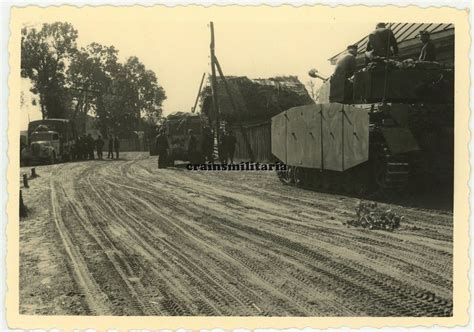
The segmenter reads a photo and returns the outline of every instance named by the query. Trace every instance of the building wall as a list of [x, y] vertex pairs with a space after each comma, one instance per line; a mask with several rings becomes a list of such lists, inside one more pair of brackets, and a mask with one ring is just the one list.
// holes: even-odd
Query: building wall
[[[257, 123], [243, 123], [244, 128], [246, 129], [247, 137], [251, 145], [255, 160], [255, 162], [271, 162], [275, 160], [271, 153], [271, 118]], [[237, 142], [234, 158], [235, 160], [244, 161], [251, 161], [241, 132], [238, 126], [234, 125], [232, 129], [235, 135]]]

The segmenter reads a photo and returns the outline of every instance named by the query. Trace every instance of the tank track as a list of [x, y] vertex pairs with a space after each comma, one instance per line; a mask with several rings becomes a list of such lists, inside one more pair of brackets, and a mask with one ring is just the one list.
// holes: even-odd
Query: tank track
[[386, 156], [372, 160], [342, 172], [333, 171], [293, 166], [287, 166], [287, 171], [277, 171], [277, 175], [280, 181], [285, 184], [322, 192], [360, 196], [372, 195], [379, 196], [384, 196], [403, 192], [407, 186], [410, 175], [410, 163], [408, 157], [404, 155], [398, 155], [396, 156]]

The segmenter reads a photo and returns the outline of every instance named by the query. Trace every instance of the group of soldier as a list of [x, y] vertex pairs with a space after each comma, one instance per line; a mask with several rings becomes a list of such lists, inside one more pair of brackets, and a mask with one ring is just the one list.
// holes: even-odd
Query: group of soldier
[[[237, 141], [231, 129], [226, 130], [228, 131], [220, 131], [220, 137], [218, 147], [218, 154], [219, 160], [222, 164], [227, 163], [233, 163], [235, 149]], [[203, 128], [203, 133], [201, 143], [201, 149], [204, 161], [210, 162], [214, 162], [214, 136], [213, 131], [208, 127]], [[194, 142], [195, 138], [191, 135], [191, 140], [192, 144], [188, 146], [188, 154], [192, 156], [197, 154], [197, 147]], [[191, 158], [190, 162], [194, 164], [198, 161], [196, 158]]]
[[[369, 34], [365, 55], [365, 62], [368, 64], [379, 59], [383, 59], [398, 56], [398, 43], [391, 29], [387, 28], [385, 23], [378, 23], [375, 30]], [[336, 64], [333, 76], [342, 75], [348, 78], [352, 76], [356, 70], [356, 57], [358, 53], [358, 45], [349, 45], [347, 48], [347, 52], [344, 56], [340, 57]], [[429, 31], [423, 30], [417, 35], [421, 42], [420, 52], [417, 61], [436, 61], [436, 48], [433, 42], [431, 41]], [[309, 74], [313, 77], [315, 77], [316, 70], [312, 69]]]
[[[97, 159], [102, 160], [103, 158], [103, 150], [105, 142], [101, 135], [98, 135], [97, 139], [94, 139], [91, 134], [82, 135], [78, 137], [74, 146], [74, 154], [75, 160], [95, 160], [95, 150], [97, 153]], [[120, 144], [119, 137], [111, 135], [108, 138], [108, 159], [114, 159], [114, 152], [117, 159], [119, 158]]]
[[[193, 129], [189, 129], [187, 137], [187, 153], [190, 164], [196, 164], [202, 162], [214, 162], [214, 135], [212, 130], [208, 127], [203, 128], [199, 149], [199, 141]], [[227, 130], [226, 132], [221, 132], [218, 148], [219, 161], [224, 164], [229, 162], [233, 164], [235, 149], [237, 141], [231, 130]], [[169, 157], [169, 151], [170, 147], [166, 133], [163, 127], [162, 129], [161, 127], [155, 141], [155, 146], [158, 157], [158, 168], [165, 168], [171, 164]]]

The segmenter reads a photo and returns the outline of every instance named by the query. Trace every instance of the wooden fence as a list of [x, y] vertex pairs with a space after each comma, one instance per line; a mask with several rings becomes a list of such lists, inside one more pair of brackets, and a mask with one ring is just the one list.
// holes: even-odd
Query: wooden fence
[[[149, 144], [146, 139], [131, 138], [129, 139], [120, 139], [120, 151], [124, 152], [139, 151], [148, 151], [148, 148]], [[104, 147], [107, 148], [108, 141], [105, 141], [105, 143]]]
[[[270, 162], [274, 160], [271, 153], [271, 118], [260, 122], [243, 123], [244, 128], [246, 129], [247, 137], [250, 143], [254, 156], [256, 162]], [[250, 160], [242, 134], [238, 127], [235, 124], [232, 128], [237, 141], [234, 159], [241, 161], [248, 161]]]

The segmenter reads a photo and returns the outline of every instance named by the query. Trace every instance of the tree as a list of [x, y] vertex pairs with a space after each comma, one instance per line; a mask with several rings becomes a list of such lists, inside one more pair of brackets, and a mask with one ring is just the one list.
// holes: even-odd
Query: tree
[[78, 51], [73, 59], [68, 71], [71, 89], [75, 92], [76, 105], [74, 114], [78, 116], [84, 116], [90, 112], [94, 115], [101, 132], [105, 134], [111, 131], [127, 138], [133, 131], [140, 130], [142, 116], [156, 118], [161, 116], [161, 106], [166, 97], [163, 89], [158, 83], [154, 72], [146, 69], [137, 57], [130, 57], [124, 65], [118, 62], [118, 51], [112, 46], [106, 46], [93, 43]]
[[39, 94], [39, 100], [43, 118], [62, 118], [66, 117], [70, 102], [70, 95], [65, 86], [66, 79], [65, 74], [68, 60], [76, 51], [77, 30], [69, 23], [56, 22], [52, 24], [43, 24], [41, 30], [22, 28], [21, 53], [21, 76], [31, 78], [33, 85], [32, 92]]
[[43, 24], [40, 30], [23, 28], [21, 47], [21, 76], [30, 78], [33, 83], [32, 92], [38, 94], [43, 118], [71, 118], [75, 120], [82, 120], [84, 126], [88, 114], [94, 116], [101, 131], [105, 134], [110, 131], [127, 136], [140, 129], [142, 116], [156, 118], [161, 117], [161, 106], [166, 97], [164, 90], [159, 84], [155, 73], [144, 66], [137, 57], [131, 57], [122, 65], [118, 60], [118, 50], [111, 46], [92, 43], [78, 50], [76, 43], [78, 34], [71, 24], [57, 22], [52, 24]]
[[137, 116], [146, 115], [144, 116], [160, 115], [162, 102], [167, 98], [162, 87], [158, 83], [157, 78], [154, 72], [150, 70], [147, 70], [137, 57], [129, 57], [123, 67], [127, 83], [128, 83], [128, 91], [129, 102], [128, 106], [139, 115]]
[[315, 84], [313, 80], [309, 80], [306, 85], [309, 89], [310, 95], [313, 100], [315, 100], [316, 99]]
[[118, 66], [109, 91], [102, 100], [103, 104], [98, 109], [99, 122], [106, 123], [106, 126], [121, 134], [127, 136], [134, 131], [140, 130], [142, 116], [160, 118], [162, 109], [161, 110], [162, 103], [166, 98], [164, 90], [158, 83], [155, 73], [144, 66], [137, 57], [130, 57], [124, 64]]
[[[85, 126], [85, 119], [87, 114], [92, 112], [98, 120], [106, 113], [104, 98], [106, 99], [108, 94], [111, 94], [112, 84], [120, 69], [120, 65], [117, 61], [118, 51], [112, 46], [106, 46], [96, 43], [91, 43], [90, 45], [77, 51], [72, 59], [67, 73], [68, 77], [69, 87], [74, 96], [75, 102], [74, 112], [72, 116], [73, 120], [82, 118]], [[102, 121], [98, 121], [102, 132], [106, 133], [107, 127]]]

